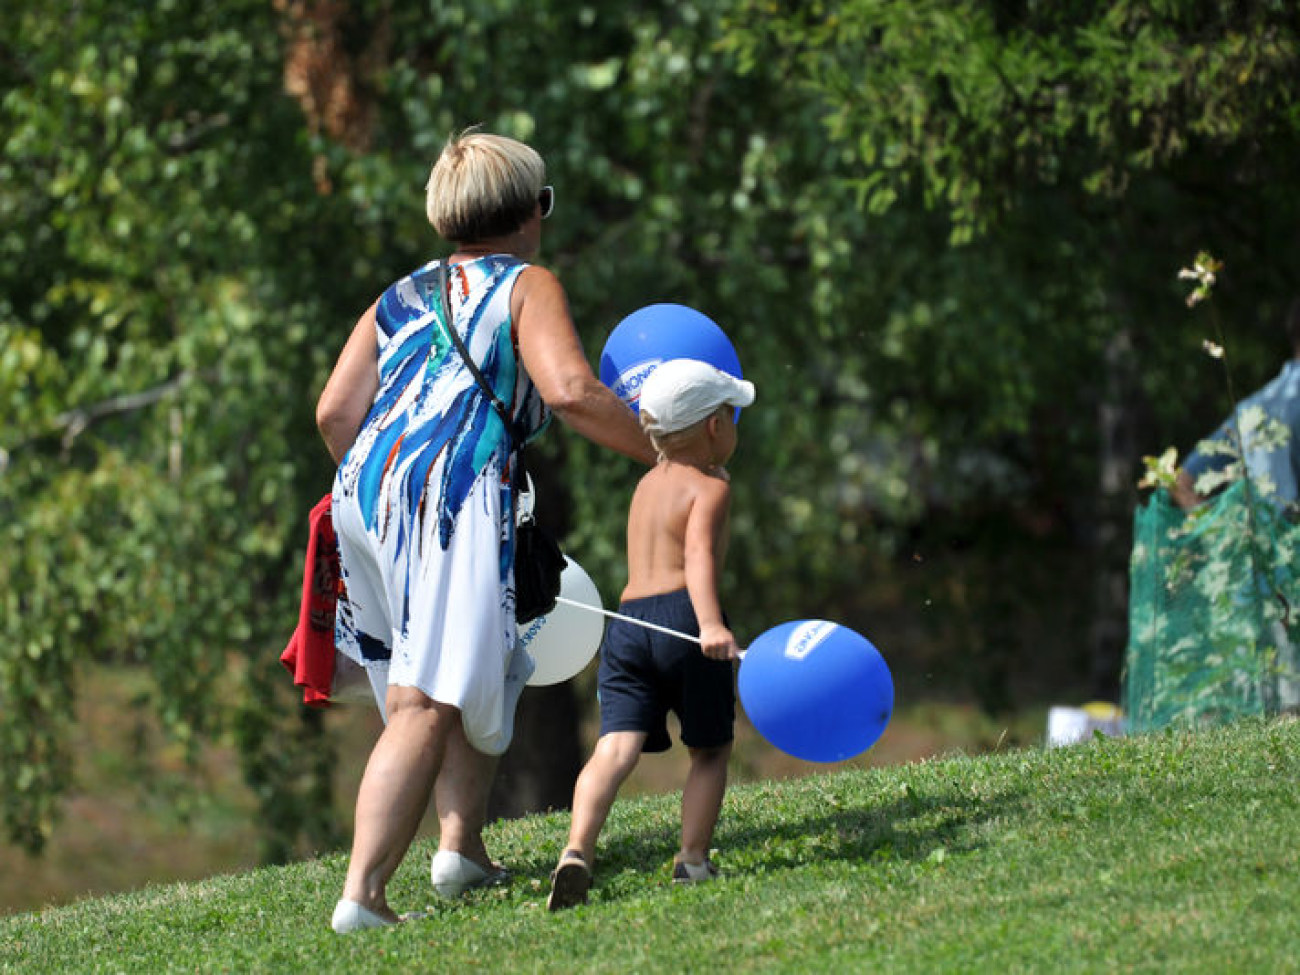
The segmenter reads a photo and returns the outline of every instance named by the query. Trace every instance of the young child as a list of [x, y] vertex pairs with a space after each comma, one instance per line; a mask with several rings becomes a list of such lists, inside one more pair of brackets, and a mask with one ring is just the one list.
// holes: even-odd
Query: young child
[[619, 610], [624, 615], [699, 637], [700, 644], [617, 619], [611, 620], [602, 643], [598, 676], [602, 734], [576, 785], [568, 844], [553, 874], [548, 909], [557, 910], [587, 902], [597, 839], [619, 789], [644, 752], [662, 752], [671, 746], [665, 719], [670, 709], [681, 719], [681, 739], [690, 751], [690, 767], [682, 798], [682, 836], [672, 875], [674, 882], [690, 883], [713, 879], [718, 871], [707, 857], [723, 797], [733, 734], [735, 703], [732, 661], [740, 652], [721, 610], [716, 586], [727, 544], [729, 483], [725, 466], [736, 446], [735, 408], [749, 406], [755, 398], [754, 386], [695, 359], [673, 359], [658, 365], [645, 382], [640, 393], [640, 417], [658, 452], [658, 464], [641, 479], [631, 502], [628, 520], [628, 579]]

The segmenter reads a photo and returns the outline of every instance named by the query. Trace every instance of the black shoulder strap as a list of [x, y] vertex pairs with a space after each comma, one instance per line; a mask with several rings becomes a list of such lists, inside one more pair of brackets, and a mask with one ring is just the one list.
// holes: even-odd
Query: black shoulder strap
[[467, 350], [454, 325], [448, 298], [449, 284], [446, 260], [440, 262], [438, 272], [439, 293], [444, 320], [449, 336], [477, 383], [491, 402], [501, 419], [511, 440], [512, 450], [520, 448], [523, 444], [508, 409], [485, 378]]

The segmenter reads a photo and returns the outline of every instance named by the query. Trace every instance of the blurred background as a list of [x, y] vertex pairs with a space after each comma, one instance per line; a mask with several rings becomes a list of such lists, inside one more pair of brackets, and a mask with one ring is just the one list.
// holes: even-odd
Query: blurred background
[[[368, 708], [304, 709], [278, 659], [296, 621], [309, 509], [329, 488], [333, 469], [313, 424], [314, 401], [357, 316], [393, 279], [446, 250], [424, 221], [423, 182], [446, 138], [472, 124], [528, 141], [543, 154], [558, 197], [539, 259], [561, 277], [593, 366], [612, 327], [642, 305], [671, 300], [703, 311], [730, 335], [760, 398], [741, 423], [724, 599], [742, 643], [787, 618], [833, 618], [868, 636], [890, 662], [898, 697], [894, 723], [859, 765], [1041, 743], [1048, 704], [1120, 699], [1132, 525], [1143, 455], [1190, 448], [1289, 355], [1280, 318], [1300, 283], [1300, 13], [1290, 1], [1048, 4], [1022, 0], [796, 3], [755, 0], [396, 2], [389, 0], [75, 0], [7, 0], [0, 23], [0, 911], [23, 911], [88, 894], [304, 857], [345, 844], [358, 774], [378, 726]], [[556, 428], [537, 451], [545, 514], [612, 606], [621, 587], [624, 516], [637, 470]], [[528, 691], [493, 800], [498, 816], [564, 806], [593, 734], [591, 670], [565, 685]], [[823, 771], [780, 755], [742, 727], [736, 780]], [[1210, 299], [1190, 308], [1178, 273], [1206, 249], [1224, 264]], [[680, 755], [644, 762], [631, 791], [680, 788]]]

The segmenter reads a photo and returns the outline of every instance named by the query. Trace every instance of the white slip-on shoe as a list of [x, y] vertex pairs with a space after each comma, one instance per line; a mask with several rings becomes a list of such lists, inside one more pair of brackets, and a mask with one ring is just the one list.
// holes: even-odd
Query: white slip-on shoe
[[431, 880], [436, 893], [443, 898], [454, 899], [460, 896], [467, 890], [499, 884], [507, 880], [508, 872], [494, 865], [492, 870], [487, 870], [455, 851], [439, 850], [432, 859], [430, 871]]
[[337, 934], [346, 934], [365, 929], [388, 926], [396, 923], [371, 911], [355, 901], [341, 898], [336, 905], [331, 921], [331, 927]]

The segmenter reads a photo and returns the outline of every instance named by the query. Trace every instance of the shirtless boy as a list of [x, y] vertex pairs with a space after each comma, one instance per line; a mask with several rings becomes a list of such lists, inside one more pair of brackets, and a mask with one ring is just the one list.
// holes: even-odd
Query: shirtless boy
[[717, 586], [726, 551], [730, 486], [725, 465], [736, 448], [735, 408], [750, 406], [755, 396], [753, 385], [697, 360], [674, 359], [657, 366], [641, 388], [640, 417], [659, 454], [658, 463], [640, 480], [629, 509], [627, 546], [628, 574], [619, 613], [700, 638], [698, 644], [617, 619], [610, 622], [601, 649], [598, 680], [602, 735], [576, 784], [569, 841], [553, 874], [548, 909], [556, 910], [587, 902], [597, 839], [618, 791], [643, 752], [663, 752], [671, 746], [666, 723], [667, 711], [676, 712], [691, 762], [683, 793], [681, 846], [673, 861], [672, 880], [685, 884], [714, 879], [718, 872], [708, 856], [723, 797], [733, 736], [735, 698], [732, 662], [740, 651], [722, 613]]

